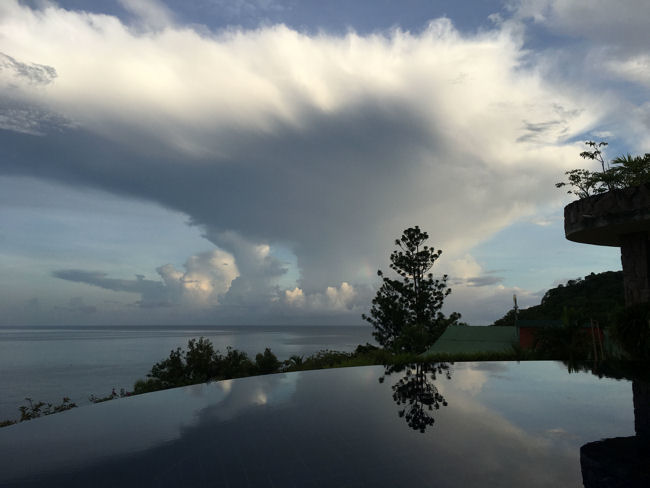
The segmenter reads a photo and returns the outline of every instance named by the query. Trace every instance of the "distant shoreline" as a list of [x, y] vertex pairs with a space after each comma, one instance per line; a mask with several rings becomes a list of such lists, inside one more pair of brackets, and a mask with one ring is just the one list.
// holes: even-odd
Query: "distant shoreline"
[[363, 325], [286, 325], [279, 324], [275, 325], [18, 325], [14, 326], [10, 325], [0, 325], [0, 330], [40, 330], [44, 329], [67, 330], [106, 330], [104, 329], [116, 330], [208, 330], [212, 331], [221, 329], [230, 331], [231, 330], [245, 328], [265, 330], [286, 329], [320, 328], [347, 329], [353, 328], [366, 329], [372, 328], [369, 324]]

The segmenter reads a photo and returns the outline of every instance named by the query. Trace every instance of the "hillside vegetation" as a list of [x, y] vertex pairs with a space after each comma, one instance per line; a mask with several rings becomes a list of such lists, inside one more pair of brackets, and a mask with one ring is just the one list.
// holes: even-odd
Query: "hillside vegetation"
[[[623, 276], [622, 271], [608, 271], [597, 274], [593, 273], [583, 278], [568, 281], [566, 285], [561, 284], [555, 288], [550, 289], [546, 292], [539, 305], [519, 310], [518, 314], [519, 320], [562, 319], [566, 309], [570, 310], [573, 317], [579, 317], [586, 320], [592, 318], [602, 325], [610, 324], [624, 306]], [[514, 311], [510, 310], [502, 318], [495, 321], [493, 325], [500, 326], [514, 326]]]

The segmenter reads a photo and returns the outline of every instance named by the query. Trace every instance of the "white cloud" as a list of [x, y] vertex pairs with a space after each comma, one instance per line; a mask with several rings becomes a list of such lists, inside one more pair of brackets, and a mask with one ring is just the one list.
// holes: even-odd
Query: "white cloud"
[[327, 287], [325, 294], [331, 307], [335, 309], [345, 309], [351, 306], [357, 294], [353, 287], [346, 282], [342, 282], [339, 288], [331, 287]]
[[500, 284], [504, 280], [494, 272], [485, 269], [469, 253], [460, 258], [452, 261], [440, 268], [450, 275], [448, 284], [452, 291], [445, 301], [443, 312], [447, 313], [458, 311], [462, 313], [461, 320], [473, 325], [489, 325], [504, 315], [513, 307], [513, 295], [517, 295], [519, 308], [526, 308], [539, 303], [541, 298], [539, 292]]
[[589, 47], [586, 53], [580, 49], [573, 49], [578, 58], [574, 61], [580, 65], [584, 63], [584, 69], [592, 76], [598, 77], [603, 71], [612, 76], [643, 85], [647, 88], [650, 84], [650, 66], [647, 53], [648, 47], [647, 23], [650, 18], [650, 3], [644, 0], [624, 0], [616, 2], [605, 0], [516, 0], [509, 3], [510, 7], [515, 13], [515, 19], [530, 19], [554, 33], [572, 38], [580, 38], [589, 40]]
[[[4, 7], [2, 49], [22, 59], [35, 60], [55, 67], [61, 76], [41, 100], [75, 118], [90, 130], [119, 138], [123, 142], [133, 140], [132, 131], [147, 135], [184, 153], [229, 157], [238, 150], [229, 141], [231, 129], [239, 127], [273, 134], [286, 125], [300, 127], [311, 109], [334, 116], [348, 105], [370, 100], [373, 104], [397, 101], [416, 116], [426, 132], [444, 129], [461, 148], [467, 145], [470, 153], [484, 152], [508, 137], [527, 135], [526, 123], [554, 121], [545, 128], [547, 144], [561, 141], [569, 127], [590, 120], [578, 114], [564, 118], [557, 110], [574, 104], [567, 95], [548, 90], [533, 73], [521, 70], [520, 41], [508, 32], [494, 31], [467, 38], [460, 37], [448, 19], [434, 20], [427, 31], [417, 36], [395, 30], [390, 38], [377, 35], [309, 36], [280, 25], [252, 31], [227, 31], [208, 38], [186, 28], [171, 28], [157, 33], [133, 33], [114, 17], [49, 8], [40, 14], [9, 1]], [[494, 121], [505, 134], [493, 141], [498, 131], [475, 131], [473, 140], [466, 139], [467, 129]], [[436, 127], [444, 119], [447, 127]]]
[[453, 278], [460, 279], [467, 279], [471, 277], [479, 275], [483, 271], [481, 266], [472, 255], [467, 254], [462, 257], [449, 262], [448, 267], [449, 271], [448, 272]]
[[[248, 249], [238, 253], [242, 258], [241, 272], [233, 255], [220, 249], [202, 253], [189, 257], [184, 265], [184, 270], [178, 270], [171, 264], [160, 266], [156, 270], [162, 281], [146, 279], [143, 275], [137, 275], [135, 280], [113, 278], [104, 272], [79, 270], [58, 270], [53, 273], [54, 277], [77, 283], [83, 283], [115, 292], [125, 292], [140, 295], [135, 304], [141, 308], [150, 309], [164, 307], [180, 308], [203, 317], [217, 318], [227, 316], [239, 308], [249, 308], [260, 313], [286, 314], [297, 309], [300, 313], [313, 312], [328, 314], [344, 313], [347, 317], [353, 311], [357, 320], [370, 302], [369, 287], [362, 286], [360, 291], [345, 281], [337, 287], [327, 287], [324, 291], [306, 294], [298, 287], [281, 290], [276, 281], [284, 272], [269, 253], [269, 247], [265, 245], [254, 245], [247, 243], [237, 236], [227, 236]], [[86, 307], [81, 297], [74, 297], [69, 307], [56, 307], [61, 311], [97, 311], [96, 307]]]
[[[208, 276], [198, 271], [159, 268], [165, 286], [180, 293], [233, 306], [246, 303], [299, 302], [349, 310], [360, 296], [353, 293], [373, 278], [368, 269], [386, 268], [391, 244], [404, 228], [417, 224], [431, 235], [432, 244], [445, 251], [440, 262], [461, 262], [472, 247], [520, 217], [533, 214], [540, 205], [563, 201], [553, 186], [565, 169], [574, 166], [580, 149], [571, 139], [595, 127], [613, 112], [615, 97], [601, 97], [598, 108], [591, 101], [600, 95], [586, 87], [549, 79], [523, 47], [521, 31], [505, 21], [493, 29], [470, 35], [460, 34], [448, 19], [437, 19], [418, 35], [397, 30], [387, 34], [309, 35], [278, 24], [249, 31], [231, 30], [205, 34], [171, 22], [158, 2], [129, 2], [130, 8], [166, 27], [137, 31], [111, 16], [69, 11], [52, 6], [37, 11], [11, 0], [0, 3], [0, 51], [25, 66], [52, 66], [58, 76], [45, 86], [16, 77], [9, 101], [34, 109], [36, 124], [40, 113], [54, 113], [68, 124], [45, 124], [30, 132], [28, 121], [0, 134], [1, 142], [19, 156], [0, 161], [0, 171], [72, 182], [154, 202], [189, 215], [213, 243], [232, 256], [240, 274], [225, 288], [230, 277], [224, 269], [207, 266]], [[287, 269], [270, 251], [277, 244], [291, 250], [296, 256], [301, 279], [289, 297], [277, 284]], [[462, 277], [480, 279], [468, 260]], [[44, 134], [23, 144], [17, 133]], [[472, 286], [472, 294], [479, 288], [499, 293], [500, 288]]]
[[535, 225], [542, 227], [547, 227], [554, 224], [561, 217], [558, 215], [550, 215], [552, 216], [544, 215], [537, 215], [530, 219], [529, 218], [529, 222]]
[[32, 63], [23, 63], [18, 61], [10, 56], [0, 53], [0, 85], [5, 89], [9, 89], [23, 82], [27, 82], [30, 86], [39, 85], [46, 85], [51, 83], [56, 78], [57, 74], [55, 69], [49, 66]]
[[284, 290], [284, 300], [287, 305], [305, 310], [330, 312], [343, 311], [351, 311], [356, 308], [361, 315], [361, 306], [365, 310], [369, 305], [369, 300], [367, 300], [368, 290], [364, 289], [362, 296], [364, 300], [359, 302], [360, 294], [353, 286], [346, 282], [342, 282], [339, 287], [328, 286], [324, 292], [317, 292], [307, 295], [298, 286], [291, 290], [290, 289]]
[[227, 294], [223, 297], [226, 303], [233, 306], [265, 306], [278, 300], [280, 295], [278, 281], [287, 271], [285, 265], [272, 255], [270, 246], [265, 243], [253, 243], [244, 238], [236, 232], [228, 231], [216, 233], [208, 233], [207, 237], [224, 249], [228, 250], [233, 256], [239, 272], [238, 276], [233, 280]]
[[177, 270], [170, 264], [159, 267], [157, 271], [163, 280], [167, 289], [172, 290], [174, 294], [183, 300], [187, 300], [194, 305], [218, 305], [220, 300], [230, 288], [233, 281], [240, 275], [233, 255], [218, 249], [215, 250], [191, 256], [185, 263], [185, 272]]
[[509, 4], [511, 9], [515, 11], [517, 16], [521, 18], [530, 18], [556, 32], [577, 37], [584, 37], [597, 42], [603, 42], [623, 45], [629, 48], [640, 49], [647, 45], [647, 20], [650, 16], [650, 4], [644, 0], [621, 0], [614, 2], [607, 0], [511, 0]]
[[305, 297], [302, 289], [296, 287], [292, 290], [288, 289], [284, 291], [285, 299], [290, 306], [294, 306], [303, 307], [305, 303]]
[[140, 295], [140, 299], [136, 302], [140, 307], [149, 308], [175, 306], [184, 306], [204, 308], [218, 305], [230, 288], [232, 283], [239, 275], [233, 256], [219, 249], [191, 256], [184, 265], [185, 271], [178, 270], [171, 264], [163, 265], [156, 270], [162, 281], [146, 279], [143, 275], [137, 275], [135, 280], [112, 278], [105, 272], [68, 269], [53, 272], [54, 277], [74, 282], [84, 283], [112, 291], [134, 293]]
[[624, 79], [635, 82], [650, 88], [650, 55], [644, 55], [632, 56], [622, 60], [614, 59], [610, 59], [605, 62], [604, 65], [611, 73]]

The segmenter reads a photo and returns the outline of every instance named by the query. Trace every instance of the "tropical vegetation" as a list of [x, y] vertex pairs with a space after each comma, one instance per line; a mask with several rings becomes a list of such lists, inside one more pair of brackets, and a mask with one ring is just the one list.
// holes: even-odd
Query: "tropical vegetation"
[[[541, 304], [516, 311], [518, 320], [561, 320], [569, 312], [575, 320], [587, 320], [594, 319], [602, 325], [612, 324], [624, 308], [625, 303], [624, 299], [623, 278], [622, 271], [608, 271], [596, 274], [592, 273], [582, 278], [568, 280], [566, 284], [560, 284], [556, 287], [548, 290], [542, 298]], [[501, 318], [495, 321], [492, 325], [499, 326], [515, 326], [515, 310], [511, 309]]]
[[21, 414], [19, 420], [10, 420], [0, 421], [0, 427], [5, 427], [16, 423], [34, 419], [40, 417], [62, 412], [76, 407], [78, 406], [67, 397], [63, 397], [62, 402], [59, 404], [46, 403], [41, 401], [35, 402], [30, 398], [25, 399], [29, 404], [18, 407]]
[[612, 341], [618, 355], [631, 359], [646, 360], [650, 358], [650, 303], [640, 303], [625, 307], [622, 271], [608, 271], [569, 281], [547, 291], [538, 305], [516, 311], [512, 309], [491, 325], [498, 326], [515, 326], [515, 316], [518, 321], [538, 320], [561, 321], [562, 326], [556, 327], [550, 326], [539, 329], [535, 346], [535, 354], [543, 358], [573, 360], [590, 357], [592, 344], [584, 340], [585, 335], [584, 326], [592, 321], [602, 329], [608, 331], [608, 338]]
[[587, 141], [588, 150], [581, 152], [580, 157], [599, 162], [601, 166], [601, 171], [592, 171], [585, 169], [575, 169], [566, 171], [567, 181], [555, 183], [558, 188], [569, 186], [568, 194], [574, 194], [580, 199], [614, 190], [650, 183], [650, 153], [634, 156], [630, 154], [619, 156], [609, 162], [604, 161], [603, 149], [609, 144], [603, 141], [598, 142]]

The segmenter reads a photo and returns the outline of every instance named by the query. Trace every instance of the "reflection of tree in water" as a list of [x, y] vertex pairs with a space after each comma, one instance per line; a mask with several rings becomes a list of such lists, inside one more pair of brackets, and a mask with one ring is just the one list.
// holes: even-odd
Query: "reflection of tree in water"
[[447, 379], [451, 379], [451, 372], [449, 363], [438, 363], [424, 364], [419, 363], [415, 364], [395, 365], [385, 366], [385, 376], [379, 378], [380, 383], [384, 381], [385, 377], [395, 373], [405, 371], [405, 375], [392, 385], [393, 397], [398, 406], [402, 407], [398, 412], [399, 417], [404, 417], [409, 427], [424, 433], [426, 429], [434, 424], [433, 410], [438, 410], [441, 406], [447, 406], [447, 402], [433, 383], [436, 379], [436, 375], [444, 375]]

